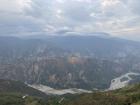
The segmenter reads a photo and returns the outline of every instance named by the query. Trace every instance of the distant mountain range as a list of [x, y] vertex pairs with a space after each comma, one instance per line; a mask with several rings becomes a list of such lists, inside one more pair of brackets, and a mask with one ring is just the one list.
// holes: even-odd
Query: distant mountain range
[[[112, 80], [124, 74], [131, 72], [140, 73], [140, 42], [136, 42], [117, 38], [107, 36], [102, 33], [98, 33], [99, 35], [76, 36], [72, 35], [73, 36], [46, 36], [26, 37], [22, 38], [12, 37], [0, 37], [0, 79], [6, 79], [17, 80], [31, 84], [40, 84], [50, 86], [57, 89], [68, 88], [79, 88], [92, 90], [99, 89], [108, 89], [110, 86]], [[139, 77], [133, 75], [133, 79], [128, 83], [135, 83], [140, 82]]]

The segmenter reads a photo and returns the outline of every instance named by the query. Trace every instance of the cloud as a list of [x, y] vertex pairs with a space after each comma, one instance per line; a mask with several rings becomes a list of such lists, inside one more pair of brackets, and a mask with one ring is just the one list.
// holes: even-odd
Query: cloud
[[130, 9], [131, 7], [132, 12], [137, 14], [140, 15], [140, 0], [130, 0], [129, 3]]
[[9, 0], [0, 0], [0, 35], [4, 34], [8, 35], [13, 34], [17, 34], [29, 33], [27, 34], [33, 33], [37, 33], [37, 34], [41, 32], [48, 34], [61, 33], [73, 32], [77, 33], [96, 32], [105, 32], [110, 33], [114, 35], [121, 36], [125, 33], [126, 34], [130, 32], [133, 33], [135, 29], [139, 34], [140, 25], [139, 20], [140, 22], [140, 0]]
[[0, 11], [9, 12], [17, 12], [15, 13], [23, 12], [24, 7], [25, 8], [29, 8], [30, 6], [31, 0], [9, 0], [11, 1], [7, 0], [0, 0]]

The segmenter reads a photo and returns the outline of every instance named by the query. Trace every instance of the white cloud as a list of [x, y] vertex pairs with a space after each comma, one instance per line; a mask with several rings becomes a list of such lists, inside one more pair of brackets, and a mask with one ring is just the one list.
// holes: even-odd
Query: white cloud
[[28, 8], [30, 7], [31, 0], [0, 0], [0, 11], [11, 12], [23, 12], [23, 10], [25, 7]]
[[118, 0], [102, 0], [102, 2], [101, 3], [104, 8], [116, 5], [117, 4], [121, 2]]
[[[140, 0], [0, 0], [0, 28], [1, 34], [5, 34], [4, 33], [8, 34], [16, 32], [15, 33], [16, 35], [17, 31], [21, 33], [28, 31], [27, 32], [27, 33], [32, 32], [43, 32], [52, 33], [56, 32], [60, 30], [67, 30], [63, 27], [68, 27], [67, 31], [68, 30], [70, 30], [76, 32], [107, 32], [112, 34], [121, 35], [125, 32], [126, 34], [130, 32], [133, 34], [136, 28], [138, 34], [139, 33], [140, 33], [138, 29], [140, 28]], [[115, 33], [120, 33], [118, 34]]]

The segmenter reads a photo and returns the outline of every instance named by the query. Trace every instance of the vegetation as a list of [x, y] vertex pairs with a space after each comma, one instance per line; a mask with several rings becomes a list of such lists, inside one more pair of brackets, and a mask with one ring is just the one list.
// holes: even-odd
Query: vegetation
[[43, 97], [47, 98], [47, 95], [46, 94], [35, 89], [30, 87], [27, 85], [21, 82], [17, 81], [7, 80], [2, 80], [1, 78], [0, 83], [0, 93], [19, 93], [25, 95], [35, 96], [39, 97]]
[[106, 91], [102, 92], [96, 91], [92, 93], [82, 94], [73, 95], [69, 94], [61, 96], [44, 96], [39, 94], [43, 94], [38, 92], [38, 91], [31, 88], [20, 82], [14, 81], [4, 80], [0, 80], [0, 105], [140, 105], [140, 84], [133, 85], [120, 89], [112, 91]]
[[[138, 85], [135, 85], [127, 87], [113, 91], [103, 92], [95, 92], [91, 94], [84, 94], [72, 96], [70, 95], [65, 96], [64, 100], [57, 104], [58, 105], [140, 105], [140, 84], [136, 84]], [[63, 98], [61, 97], [62, 98], [58, 100], [58, 102]], [[52, 105], [51, 103], [50, 105]], [[55, 103], [54, 105], [56, 105]], [[53, 103], [53, 100], [52, 101]]]
[[43, 99], [29, 96], [25, 97], [24, 98], [22, 94], [14, 93], [0, 93], [0, 105], [47, 105], [44, 103], [46, 103]]

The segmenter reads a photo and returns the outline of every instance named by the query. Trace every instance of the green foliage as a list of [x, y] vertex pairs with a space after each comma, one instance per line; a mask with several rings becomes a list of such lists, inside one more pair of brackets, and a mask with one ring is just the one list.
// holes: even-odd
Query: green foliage
[[[61, 104], [59, 105], [140, 105], [140, 84], [136, 84], [138, 85], [134, 85], [130, 86], [120, 89], [114, 91], [100, 92], [96, 92], [89, 94], [73, 95], [67, 95], [63, 96], [66, 98], [61, 102]], [[58, 105], [60, 104], [51, 104], [54, 102], [53, 98], [52, 100], [49, 101], [52, 103], [48, 105]], [[60, 97], [58, 100], [57, 98], [57, 102], [58, 102], [62, 99]], [[55, 99], [55, 101], [55, 103], [56, 101]]]
[[[83, 94], [71, 95], [69, 94], [61, 96], [52, 96], [44, 97], [44, 99], [38, 97], [34, 97], [39, 95], [38, 94], [33, 96], [29, 94], [29, 95], [23, 98], [23, 97], [26, 93], [28, 88], [23, 88], [22, 85], [17, 82], [16, 83], [13, 81], [10, 82], [9, 80], [7, 85], [7, 82], [5, 81], [0, 83], [4, 85], [5, 86], [10, 86], [5, 88], [1, 86], [0, 88], [1, 90], [5, 90], [5, 92], [0, 91], [0, 105], [140, 105], [140, 84], [138, 84], [130, 86], [120, 89], [112, 91], [101, 92], [97, 91], [92, 93]], [[37, 92], [32, 90], [31, 88], [31, 92]], [[10, 84], [12, 82], [12, 84], [11, 86]], [[17, 84], [15, 85], [13, 85], [13, 84]], [[18, 86], [20, 87], [15, 87]], [[21, 87], [21, 91], [20, 89]]]
[[0, 93], [0, 105], [46, 105], [46, 103], [43, 99], [34, 97], [28, 96], [25, 98], [24, 99], [22, 94], [14, 93]]
[[12, 93], [10, 92], [15, 93], [20, 93], [26, 95], [36, 96], [41, 97], [45, 97], [46, 99], [47, 95], [46, 94], [39, 91], [30, 87], [23, 83], [18, 81], [6, 80], [4, 80], [0, 79], [0, 93], [5, 92], [9, 93], [8, 92]]
[[25, 105], [23, 104], [24, 102], [24, 101], [21, 97], [20, 95], [16, 94], [0, 94], [0, 105]]

